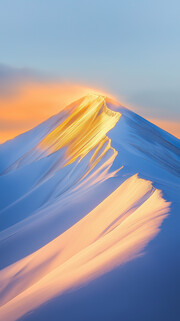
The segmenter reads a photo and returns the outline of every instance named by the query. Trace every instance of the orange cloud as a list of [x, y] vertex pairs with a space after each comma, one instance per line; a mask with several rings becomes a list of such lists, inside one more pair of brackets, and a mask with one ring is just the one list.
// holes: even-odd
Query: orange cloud
[[[90, 92], [101, 94], [110, 97], [112, 102], [117, 105], [117, 101], [110, 95], [101, 90], [97, 90], [84, 85], [52, 83], [40, 83], [36, 82], [30, 83], [26, 82], [23, 86], [22, 84], [19, 89], [14, 94], [7, 97], [0, 96], [0, 144], [34, 127], [48, 118], [64, 109], [68, 105], [81, 97], [86, 95]], [[170, 121], [153, 118], [149, 118], [150, 121], [165, 130], [169, 132], [178, 138], [180, 138], [180, 126], [178, 121]], [[130, 109], [132, 109], [131, 105]]]
[[180, 122], [171, 120], [171, 121], [160, 119], [152, 118], [148, 120], [152, 121], [151, 122], [159, 127], [173, 135], [179, 139], [180, 139]]
[[32, 128], [48, 118], [53, 115], [61, 111], [64, 107], [83, 96], [90, 92], [99, 93], [105, 95], [107, 94], [102, 91], [98, 91], [88, 87], [88, 86], [68, 84], [48, 83], [44, 84], [36, 83], [31, 83], [23, 85], [19, 89], [15, 94], [9, 97], [0, 97], [0, 143], [12, 138]]

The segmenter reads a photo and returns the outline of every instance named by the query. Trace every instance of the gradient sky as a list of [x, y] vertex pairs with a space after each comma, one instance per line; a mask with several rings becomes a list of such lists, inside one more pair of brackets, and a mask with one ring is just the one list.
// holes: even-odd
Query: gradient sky
[[6, 77], [11, 77], [11, 66], [14, 74], [14, 67], [20, 75], [26, 67], [34, 74], [41, 74], [44, 78], [48, 77], [61, 80], [83, 84], [110, 92], [131, 107], [135, 107], [144, 117], [160, 118], [166, 120], [180, 120], [180, 0], [136, 0], [90, 0], [37, 0], [33, 1], [15, 0], [0, 0], [0, 7], [0, 86]]

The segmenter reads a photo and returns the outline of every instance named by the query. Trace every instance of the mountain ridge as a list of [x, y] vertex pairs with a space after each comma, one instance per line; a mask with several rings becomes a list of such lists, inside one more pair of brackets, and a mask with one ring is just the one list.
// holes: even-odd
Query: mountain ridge
[[[83, 286], [87, 289], [92, 281], [98, 283], [97, 279], [104, 274], [111, 273], [119, 266], [127, 265], [142, 256], [143, 263], [153, 251], [155, 256], [154, 244], [161, 249], [166, 248], [172, 251], [176, 234], [176, 249], [180, 243], [177, 212], [180, 204], [178, 197], [180, 156], [178, 140], [122, 106], [115, 105], [103, 96], [90, 95], [79, 100], [35, 128], [0, 146], [1, 171], [0, 178], [0, 185], [2, 200], [0, 207], [1, 230], [0, 235], [0, 255], [2, 259], [0, 263], [1, 302], [0, 315], [4, 320], [26, 319], [26, 313], [32, 310], [38, 312], [42, 304], [53, 301], [56, 296], [60, 298], [68, 291]], [[179, 265], [179, 259], [174, 255], [173, 260]], [[45, 317], [39, 311], [38, 320]], [[160, 267], [162, 254], [159, 253], [159, 263]], [[160, 240], [164, 237], [164, 243]]]

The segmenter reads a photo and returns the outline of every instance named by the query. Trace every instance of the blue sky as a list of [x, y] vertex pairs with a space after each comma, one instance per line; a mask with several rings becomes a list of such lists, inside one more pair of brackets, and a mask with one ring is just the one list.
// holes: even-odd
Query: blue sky
[[180, 2], [176, 0], [169, 1], [163, 0], [133, 0], [95, 0], [36, 0], [32, 1], [16, 0], [0, 0], [0, 61], [3, 66], [15, 68], [28, 68], [43, 74], [58, 78], [62, 81], [68, 81], [86, 84], [104, 89], [133, 106], [139, 106], [145, 115], [148, 114], [156, 117], [160, 116], [165, 118], [180, 119]]

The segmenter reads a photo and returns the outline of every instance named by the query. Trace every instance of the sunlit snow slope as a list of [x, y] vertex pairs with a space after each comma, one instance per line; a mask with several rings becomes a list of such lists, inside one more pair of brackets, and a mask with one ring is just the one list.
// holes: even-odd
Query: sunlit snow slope
[[[169, 312], [172, 316], [172, 302], [175, 310], [179, 278], [175, 275], [180, 263], [176, 250], [180, 244], [178, 229], [179, 220], [178, 213], [180, 206], [179, 199], [180, 177], [180, 145], [179, 140], [125, 108], [115, 105], [108, 99], [102, 96], [90, 94], [69, 106], [59, 113], [33, 129], [0, 146], [0, 259], [0, 320], [88, 320], [141, 320], [159, 320], [169, 318], [166, 307], [162, 308], [161, 304], [154, 307], [152, 300], [155, 294], [148, 289], [146, 272], [152, 264], [152, 270], [148, 276], [153, 285], [154, 276], [159, 285], [164, 274], [157, 280], [164, 265], [164, 252], [172, 263], [166, 272], [173, 278], [171, 288], [175, 277], [176, 281], [174, 296], [169, 293], [169, 288], [162, 294], [169, 303]], [[133, 300], [129, 294], [137, 277], [144, 290]], [[84, 296], [96, 315], [90, 315], [87, 308], [83, 310], [81, 303]], [[140, 307], [134, 304], [138, 298], [145, 306], [149, 301], [150, 307], [139, 315]], [[116, 286], [111, 286], [111, 294], [108, 295], [108, 278], [116, 278]], [[135, 276], [130, 285], [127, 272], [130, 266]], [[96, 303], [99, 295], [106, 304], [102, 307]], [[112, 303], [117, 296], [121, 302], [112, 308]], [[79, 301], [72, 305], [72, 295], [79, 297]], [[127, 303], [132, 308], [128, 311], [123, 309]], [[148, 269], [141, 269], [149, 259]], [[160, 296], [161, 285], [155, 290]], [[96, 290], [92, 298], [92, 289], [93, 285]], [[67, 308], [71, 301], [72, 312]], [[100, 281], [104, 277], [103, 290]], [[150, 300], [143, 294], [148, 292]], [[126, 284], [121, 283], [121, 276]]]

